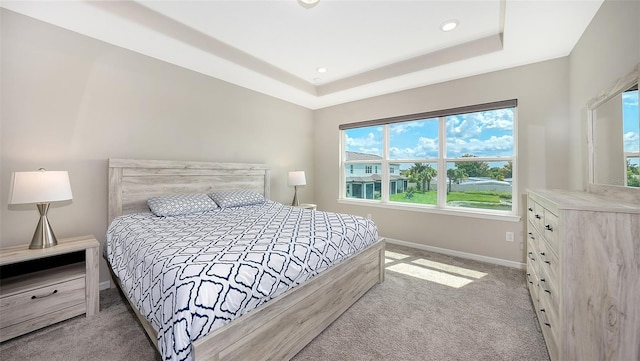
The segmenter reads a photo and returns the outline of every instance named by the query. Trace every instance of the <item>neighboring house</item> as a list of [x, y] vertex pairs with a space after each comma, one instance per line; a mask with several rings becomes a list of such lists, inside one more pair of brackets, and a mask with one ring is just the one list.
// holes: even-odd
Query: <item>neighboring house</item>
[[[366, 163], [361, 164], [349, 164], [345, 166], [346, 196], [351, 198], [374, 199], [379, 199], [381, 192], [381, 170], [382, 164]], [[400, 164], [395, 163], [390, 163], [390, 185], [389, 194], [403, 193], [408, 188], [408, 179], [400, 175]], [[355, 152], [346, 151], [346, 161], [366, 161], [377, 160], [381, 161], [382, 157], [374, 155]]]
[[478, 191], [499, 192], [512, 193], [512, 180], [513, 179], [509, 178], [502, 181], [484, 177], [470, 177], [453, 184], [452, 183], [451, 191], [463, 192], [471, 190]]

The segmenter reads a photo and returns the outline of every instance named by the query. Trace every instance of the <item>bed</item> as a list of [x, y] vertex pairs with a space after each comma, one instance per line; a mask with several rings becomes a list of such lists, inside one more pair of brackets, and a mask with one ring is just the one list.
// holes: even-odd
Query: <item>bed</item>
[[[257, 302], [257, 307], [205, 332], [198, 328], [200, 334], [191, 341], [187, 352], [170, 355], [166, 350], [167, 339], [158, 333], [150, 320], [142, 314], [149, 313], [140, 302], [140, 293], [128, 291], [129, 277], [119, 278], [116, 269], [123, 269], [114, 258], [106, 257], [116, 284], [120, 287], [153, 343], [167, 359], [219, 360], [233, 360], [290, 359], [345, 311], [374, 285], [384, 281], [384, 240], [377, 238], [377, 232], [368, 231], [377, 239], [351, 244], [356, 253], [337, 260], [336, 264], [318, 268], [311, 275], [296, 279], [292, 286], [273, 293], [268, 301]], [[224, 212], [238, 213], [245, 218], [250, 217], [252, 224], [264, 224], [263, 219], [292, 219], [316, 222], [325, 218], [343, 226], [352, 219], [362, 223], [361, 217], [336, 214], [286, 206], [270, 201], [270, 171], [268, 166], [260, 164], [168, 161], [146, 160], [109, 159], [109, 225], [115, 224], [127, 234], [132, 232], [128, 225], [136, 224], [135, 217], [143, 223], [149, 221], [148, 199], [168, 194], [184, 194], [221, 192], [239, 189], [261, 195], [265, 199], [264, 203], [248, 205], [237, 209], [225, 208], [219, 211], [204, 212], [212, 218], [219, 217]], [[189, 222], [200, 222], [201, 214], [187, 217]], [[247, 240], [252, 230], [239, 237]], [[167, 229], [176, 228], [175, 224], [166, 223]], [[303, 243], [313, 238], [307, 236]]]

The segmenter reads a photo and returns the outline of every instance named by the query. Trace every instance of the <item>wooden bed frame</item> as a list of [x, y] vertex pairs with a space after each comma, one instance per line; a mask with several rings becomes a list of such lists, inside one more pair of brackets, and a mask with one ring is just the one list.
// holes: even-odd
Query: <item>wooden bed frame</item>
[[[262, 360], [267, 359], [288, 360], [301, 350], [373, 286], [384, 281], [384, 238], [368, 248], [306, 282], [192, 343], [194, 360]], [[153, 196], [170, 193], [206, 193], [217, 190], [244, 189], [253, 190], [263, 194], [266, 199], [270, 199], [270, 168], [263, 164], [225, 163], [147, 160], [109, 159], [109, 222], [119, 215], [148, 210], [146, 200]], [[139, 312], [134, 304], [129, 300], [130, 305], [157, 349], [157, 334], [149, 322]], [[120, 289], [120, 281], [112, 274]]]

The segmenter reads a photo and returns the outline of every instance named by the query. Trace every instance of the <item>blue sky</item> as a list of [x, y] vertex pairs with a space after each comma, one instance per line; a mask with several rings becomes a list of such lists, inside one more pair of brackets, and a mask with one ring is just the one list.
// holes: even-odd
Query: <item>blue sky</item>
[[640, 150], [640, 130], [638, 102], [638, 90], [635, 91], [625, 92], [622, 97], [623, 101], [623, 127], [624, 147], [625, 151], [629, 151], [636, 152]]
[[[450, 116], [446, 118], [447, 157], [459, 157], [465, 153], [469, 153], [477, 156], [496, 157], [513, 155], [513, 119], [514, 109], [502, 109], [498, 110]], [[389, 126], [390, 148], [390, 159], [415, 159], [438, 158], [438, 120], [434, 118], [393, 124]], [[346, 130], [346, 150], [382, 156], [382, 125], [364, 128]]]

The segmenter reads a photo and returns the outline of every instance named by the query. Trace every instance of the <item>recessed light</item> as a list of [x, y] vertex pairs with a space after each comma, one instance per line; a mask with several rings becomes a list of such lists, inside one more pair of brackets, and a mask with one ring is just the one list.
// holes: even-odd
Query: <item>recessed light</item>
[[457, 27], [459, 23], [458, 20], [452, 19], [444, 22], [440, 25], [440, 29], [445, 32], [451, 31]]
[[319, 73], [326, 73], [327, 71], [327, 69], [323, 67], [319, 67], [315, 70]]
[[319, 1], [320, 0], [298, 0], [298, 3], [303, 7], [307, 9], [311, 8], [315, 6], [316, 6]]

